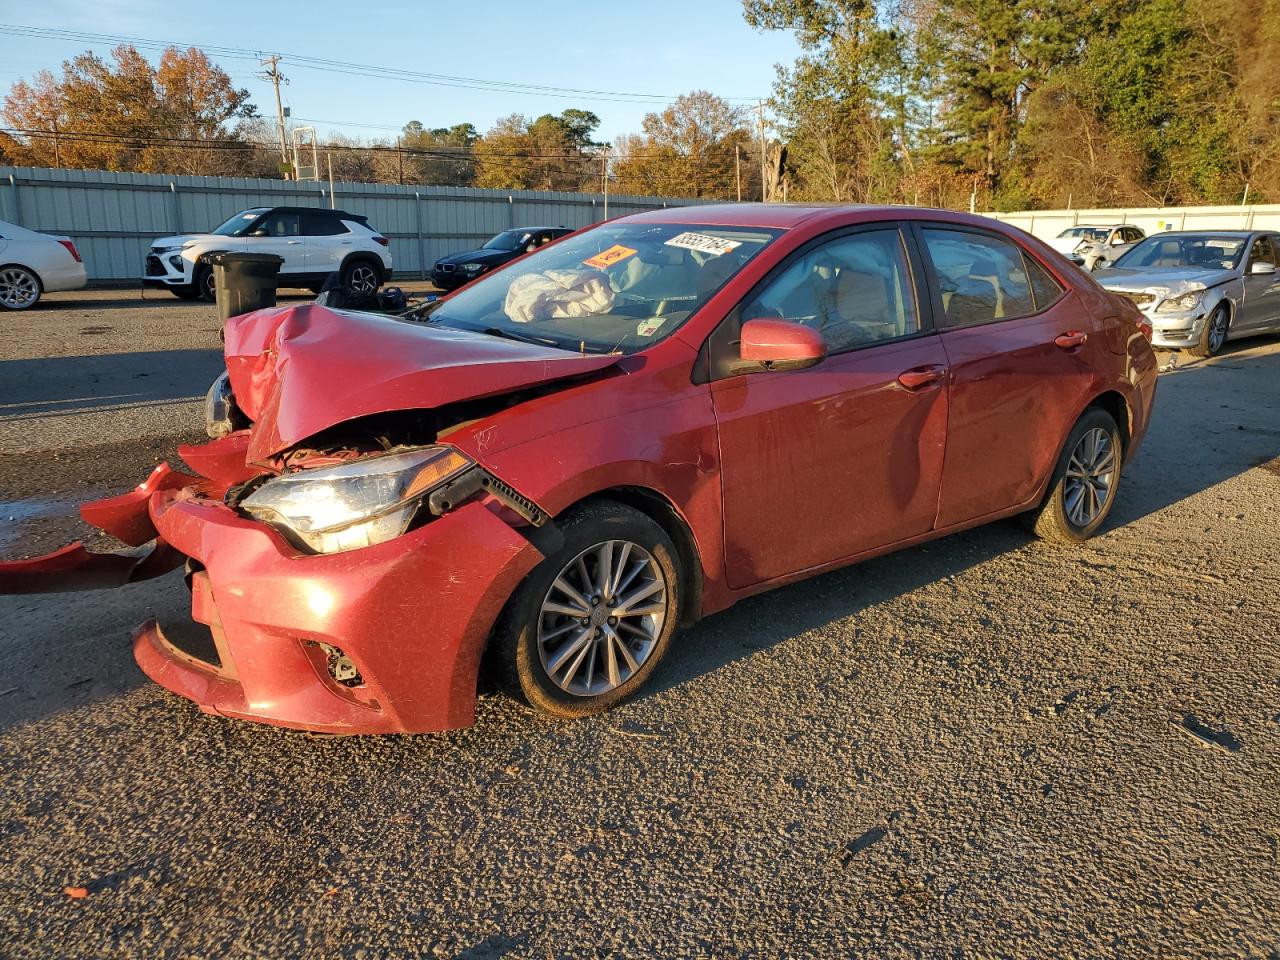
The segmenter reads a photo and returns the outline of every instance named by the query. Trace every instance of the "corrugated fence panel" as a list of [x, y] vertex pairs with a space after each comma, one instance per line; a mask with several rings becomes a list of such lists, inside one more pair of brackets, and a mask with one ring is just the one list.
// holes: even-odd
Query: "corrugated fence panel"
[[1065, 229], [1079, 225], [1108, 225], [1124, 223], [1133, 224], [1149, 234], [1172, 230], [1227, 230], [1250, 229], [1280, 230], [1280, 205], [1258, 205], [1254, 206], [1212, 206], [1169, 208], [1128, 208], [1002, 212], [985, 215], [1019, 227], [1043, 239], [1054, 238]]
[[[330, 207], [328, 183], [63, 170], [0, 166], [0, 218], [37, 231], [70, 236], [81, 251], [92, 283], [130, 283], [138, 280], [146, 250], [159, 236], [212, 230], [238, 211], [254, 207], [283, 205]], [[497, 191], [468, 188], [342, 183], [335, 185], [334, 207], [367, 217], [389, 239], [397, 273], [403, 277], [419, 276], [439, 257], [480, 244], [499, 231], [526, 226], [586, 226], [605, 217], [602, 195], [522, 191]], [[699, 202], [692, 200], [609, 196], [609, 216]]]

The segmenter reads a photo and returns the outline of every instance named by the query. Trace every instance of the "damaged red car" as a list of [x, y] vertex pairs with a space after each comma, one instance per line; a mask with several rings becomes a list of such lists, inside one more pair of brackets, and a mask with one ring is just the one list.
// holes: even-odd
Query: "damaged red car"
[[76, 544], [48, 557], [0, 566], [0, 589], [31, 591], [107, 586], [186, 566], [194, 621], [207, 626], [215, 653], [199, 656], [150, 621], [135, 632], [135, 658], [149, 677], [214, 714], [330, 733], [430, 732], [471, 724], [482, 657], [510, 693], [553, 715], [597, 713], [639, 690], [690, 622], [767, 588], [1017, 513], [1039, 535], [1065, 543], [1086, 540], [1104, 523], [1150, 419], [1157, 371], [1143, 317], [1034, 238], [983, 217], [908, 208], [727, 205], [659, 210], [605, 223], [555, 242], [402, 319], [295, 304], [234, 318], [225, 329], [227, 371], [209, 395], [212, 442], [179, 450], [191, 474], [163, 467], [132, 493], [84, 506], [83, 517], [130, 544], [155, 543], [148, 557], [95, 555]]

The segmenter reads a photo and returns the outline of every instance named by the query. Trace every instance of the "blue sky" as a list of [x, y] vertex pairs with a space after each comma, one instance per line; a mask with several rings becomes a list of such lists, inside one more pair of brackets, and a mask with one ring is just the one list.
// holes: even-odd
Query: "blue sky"
[[[639, 129], [644, 114], [661, 104], [464, 89], [314, 70], [287, 61], [289, 53], [431, 73], [550, 86], [671, 96], [702, 88], [727, 98], [768, 96], [776, 63], [790, 63], [799, 52], [790, 33], [758, 33], [743, 22], [739, 0], [684, 0], [520, 2], [331, 2], [324, 0], [278, 2], [231, 0], [204, 6], [155, 0], [45, 0], [38, 4], [0, 0], [0, 23], [283, 53], [281, 72], [291, 81], [283, 90], [294, 117], [316, 120], [321, 132], [338, 131], [361, 137], [394, 137], [396, 128], [414, 118], [431, 127], [470, 121], [483, 132], [499, 117], [516, 111], [531, 116], [576, 107], [593, 110], [603, 121], [598, 135], [607, 140]], [[88, 48], [106, 55], [111, 43], [0, 35], [0, 90], [44, 67], [57, 71], [62, 61]], [[247, 87], [262, 114], [273, 112], [272, 87], [255, 75], [259, 68], [251, 58], [212, 54], [239, 86]]]

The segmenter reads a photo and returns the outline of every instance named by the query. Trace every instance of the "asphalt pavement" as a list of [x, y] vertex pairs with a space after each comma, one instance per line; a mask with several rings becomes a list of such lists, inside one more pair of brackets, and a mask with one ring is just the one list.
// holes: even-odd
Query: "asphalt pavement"
[[[1103, 535], [1075, 550], [1038, 543], [1013, 522], [1001, 522], [760, 596], [683, 632], [645, 695], [606, 716], [571, 722], [544, 721], [495, 693], [483, 694], [475, 727], [437, 736], [333, 739], [208, 717], [147, 681], [130, 660], [128, 629], [146, 615], [183, 616], [188, 601], [178, 576], [109, 593], [0, 598], [0, 958], [264, 957], [1280, 957], [1280, 341], [1234, 343], [1223, 357], [1162, 373], [1152, 428]], [[133, 484], [182, 437], [199, 434], [199, 396], [220, 367], [212, 307], [115, 294], [50, 297], [51, 308], [0, 320], [0, 555], [24, 555], [33, 543], [74, 535], [76, 498]]]

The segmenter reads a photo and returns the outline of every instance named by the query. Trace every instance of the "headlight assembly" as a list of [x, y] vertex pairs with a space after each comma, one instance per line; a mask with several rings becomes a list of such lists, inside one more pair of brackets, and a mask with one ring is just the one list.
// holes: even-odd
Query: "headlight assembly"
[[466, 272], [471, 273], [482, 271], [484, 269], [484, 265], [479, 263], [468, 263], [462, 265], [461, 269]]
[[1204, 291], [1204, 288], [1164, 300], [1158, 307], [1156, 313], [1186, 312], [1195, 309]]
[[334, 553], [382, 543], [404, 533], [425, 496], [474, 465], [474, 461], [449, 446], [433, 446], [400, 452], [367, 457], [334, 467], [298, 471], [269, 480], [241, 502], [240, 507], [255, 518], [278, 528], [292, 540], [320, 553]]

